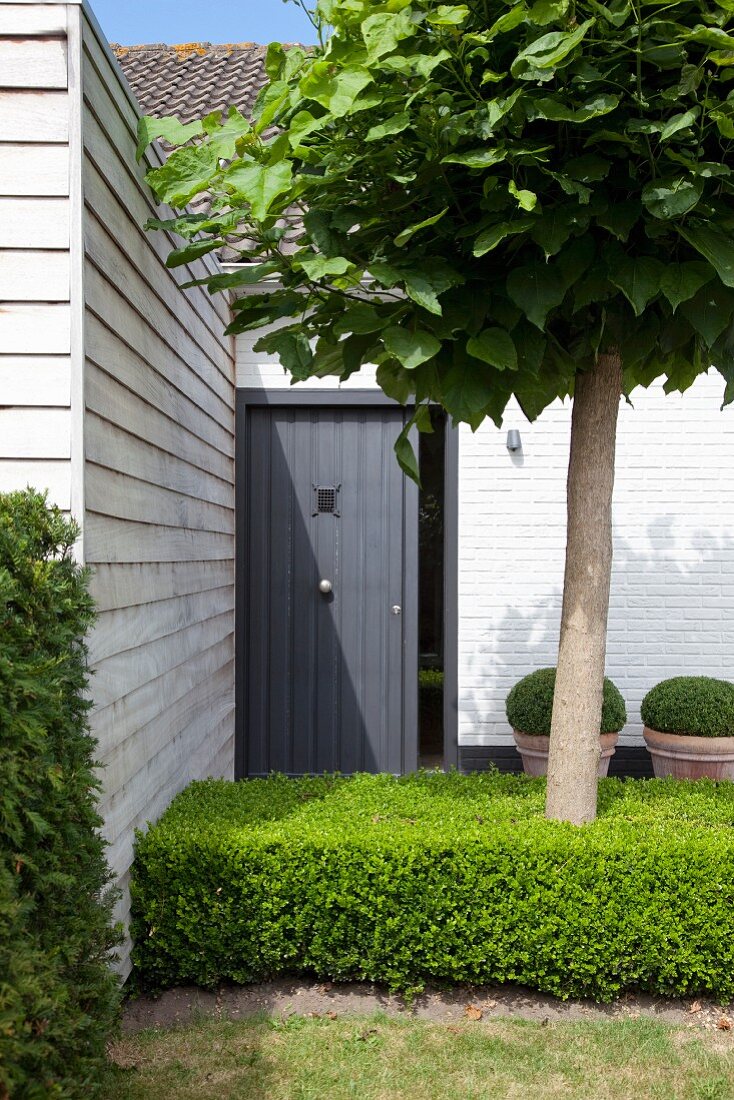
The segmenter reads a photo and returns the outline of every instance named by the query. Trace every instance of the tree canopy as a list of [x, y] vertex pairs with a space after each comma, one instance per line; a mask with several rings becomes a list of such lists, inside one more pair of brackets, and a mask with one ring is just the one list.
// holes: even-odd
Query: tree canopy
[[[734, 195], [728, 157], [734, 138], [734, 36], [729, 34], [734, 1], [550, 0], [440, 4], [433, 0], [319, 0], [314, 17], [328, 37], [315, 49], [271, 45], [266, 62], [268, 78], [249, 121], [235, 109], [183, 126], [174, 119], [142, 119], [139, 150], [160, 135], [179, 148], [147, 177], [158, 198], [179, 209], [203, 192], [211, 196], [211, 211], [150, 223], [177, 232], [190, 242], [170, 255], [172, 266], [230, 243], [249, 267], [205, 280], [212, 291], [231, 287], [237, 293], [232, 333], [278, 323], [256, 346], [278, 356], [295, 381], [325, 374], [346, 378], [366, 363], [377, 363], [381, 388], [400, 401], [424, 402], [437, 401], [457, 420], [476, 426], [488, 415], [498, 424], [511, 394], [531, 420], [555, 397], [572, 394], [575, 374], [612, 347], [622, 355], [625, 391], [665, 374], [667, 390], [683, 390], [713, 362], [727, 380], [725, 402], [734, 400]], [[283, 247], [295, 218], [303, 225], [295, 246]], [[275, 280], [264, 294], [245, 290], [265, 279]]]

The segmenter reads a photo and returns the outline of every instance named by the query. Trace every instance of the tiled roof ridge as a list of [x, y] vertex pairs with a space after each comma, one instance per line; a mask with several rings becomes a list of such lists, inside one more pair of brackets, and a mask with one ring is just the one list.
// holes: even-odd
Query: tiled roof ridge
[[[130, 54], [161, 53], [168, 53], [176, 55], [179, 59], [184, 60], [190, 56], [219, 55], [223, 54], [227, 55], [237, 52], [259, 53], [265, 54], [267, 50], [267, 45], [252, 41], [221, 43], [214, 43], [207, 41], [198, 41], [182, 43], [147, 43], [132, 45], [125, 45], [118, 43], [110, 43], [111, 50], [119, 57], [125, 57]], [[299, 43], [282, 43], [284, 48], [289, 48]]]

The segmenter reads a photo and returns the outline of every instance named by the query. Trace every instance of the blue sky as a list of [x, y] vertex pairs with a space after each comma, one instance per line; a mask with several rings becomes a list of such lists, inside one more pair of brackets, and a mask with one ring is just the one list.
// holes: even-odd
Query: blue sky
[[156, 42], [170, 42], [208, 41], [214, 43], [254, 41], [263, 44], [272, 41], [298, 41], [308, 44], [316, 42], [315, 33], [303, 12], [295, 3], [285, 3], [281, 0], [90, 0], [93, 10], [108, 40], [128, 45]]

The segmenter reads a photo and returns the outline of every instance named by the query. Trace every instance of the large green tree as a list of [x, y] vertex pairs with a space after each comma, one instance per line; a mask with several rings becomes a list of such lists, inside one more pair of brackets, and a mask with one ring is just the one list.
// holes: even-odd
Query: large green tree
[[[175, 120], [142, 120], [141, 148], [160, 135], [179, 148], [147, 177], [158, 198], [178, 209], [206, 191], [212, 211], [152, 223], [176, 231], [189, 242], [169, 256], [172, 266], [230, 243], [249, 267], [205, 280], [211, 289], [235, 291], [233, 333], [268, 327], [255, 347], [277, 355], [295, 381], [330, 375], [345, 378], [372, 362], [383, 391], [402, 402], [415, 401], [417, 427], [429, 431], [428, 403], [435, 402], [475, 430], [487, 416], [499, 425], [511, 395], [532, 421], [557, 397], [573, 396], [568, 493], [568, 546], [547, 794], [547, 814], [579, 823], [593, 818], [612, 550], [611, 513], [616, 423], [621, 396], [664, 375], [666, 390], [684, 390], [713, 363], [727, 379], [726, 402], [734, 398], [734, 203], [729, 153], [734, 139], [734, 36], [729, 36], [734, 0], [535, 0], [471, 0], [455, 5], [428, 0], [320, 0], [313, 15], [322, 44], [313, 50], [270, 46], [266, 63], [269, 79], [249, 121], [234, 110], [183, 127]], [[396, 448], [406, 470], [417, 472], [406, 433]], [[294, 221], [304, 226], [292, 245]]]

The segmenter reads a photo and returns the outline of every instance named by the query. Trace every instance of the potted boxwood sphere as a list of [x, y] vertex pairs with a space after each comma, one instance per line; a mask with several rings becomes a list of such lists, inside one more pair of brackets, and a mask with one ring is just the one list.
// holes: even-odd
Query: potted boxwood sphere
[[728, 681], [702, 676], [682, 676], [661, 681], [648, 692], [641, 704], [641, 714], [644, 725], [644, 737], [651, 756], [655, 775], [659, 777], [734, 779], [734, 684]]
[[[528, 774], [538, 776], [547, 774], [547, 769], [553, 698], [556, 674], [556, 669], [552, 667], [537, 670], [521, 679], [511, 690], [506, 699], [506, 714], [513, 731], [516, 744], [522, 758], [524, 771]], [[618, 689], [610, 679], [604, 678], [603, 701], [600, 735], [600, 755], [598, 773], [600, 777], [607, 776], [610, 758], [614, 754], [619, 732], [625, 724], [627, 719], [625, 703]]]

